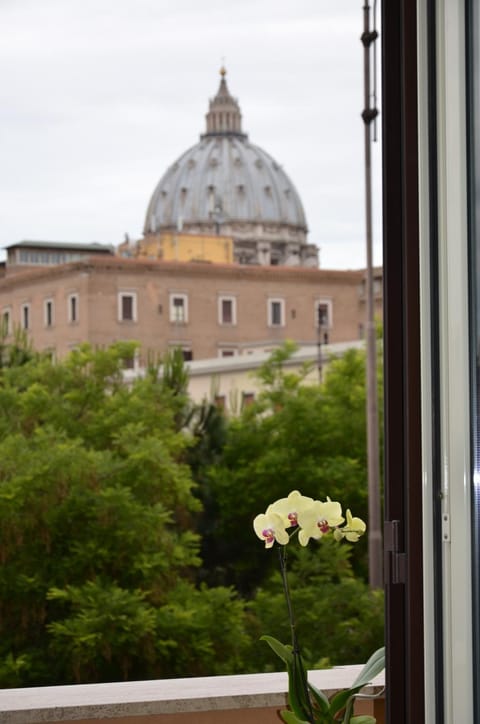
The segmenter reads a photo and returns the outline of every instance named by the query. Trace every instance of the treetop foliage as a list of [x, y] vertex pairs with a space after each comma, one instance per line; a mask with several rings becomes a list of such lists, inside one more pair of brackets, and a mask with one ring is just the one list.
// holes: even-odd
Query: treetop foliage
[[[85, 345], [58, 364], [40, 357], [0, 370], [0, 620], [2, 649], [22, 661], [25, 682], [92, 680], [103, 677], [121, 678], [132, 666], [132, 638], [157, 640], [152, 627], [158, 606], [166, 605], [173, 590], [199, 564], [199, 538], [190, 523], [199, 506], [189, 468], [184, 460], [189, 440], [174, 424], [178, 408], [164, 386], [149, 377], [125, 386], [122, 374], [122, 361], [134, 351], [132, 345], [119, 344], [107, 350], [95, 351]], [[71, 647], [60, 646], [64, 656], [58, 654], [60, 641], [76, 641]], [[152, 672], [159, 663], [152, 653]], [[112, 627], [101, 623], [111, 619]], [[92, 616], [98, 623], [92, 629]]]
[[[238, 416], [230, 421], [226, 441], [221, 458], [215, 466], [208, 469], [209, 488], [213, 502], [210, 518], [215, 521], [213, 534], [216, 546], [216, 569], [220, 576], [213, 580], [238, 586], [246, 593], [263, 577], [257, 541], [252, 538], [248, 527], [256, 514], [264, 510], [266, 500], [283, 498], [292, 489], [301, 490], [302, 494], [318, 499], [342, 499], [363, 518], [367, 519], [367, 488], [365, 406], [365, 356], [362, 350], [350, 349], [342, 357], [329, 361], [323, 385], [304, 384], [305, 368], [298, 373], [284, 373], [281, 366], [292, 352], [292, 346], [288, 345], [274, 353], [258, 374], [263, 384], [261, 395]], [[365, 571], [366, 544], [362, 542], [358, 548], [356, 570]], [[208, 545], [208, 534], [204, 545]]]
[[[355, 350], [330, 363], [323, 385], [305, 384], [306, 367], [297, 373], [285, 372], [284, 364], [294, 349], [290, 344], [276, 352], [260, 371], [262, 394], [237, 417], [228, 418], [209, 400], [195, 406], [187, 396], [188, 378], [179, 353], [165, 358], [162, 369], [151, 363], [144, 376], [125, 384], [124, 363], [135, 355], [135, 343], [119, 343], [98, 351], [84, 344], [59, 363], [32, 351], [19, 336], [13, 345], [0, 344], [0, 686], [23, 686], [249, 672], [276, 666], [257, 640], [262, 633], [279, 633], [276, 627], [284, 615], [282, 595], [274, 572], [276, 556], [267, 556], [252, 531], [252, 520], [268, 502], [296, 488], [315, 498], [340, 498], [365, 518], [366, 496], [364, 354]], [[348, 637], [362, 661], [381, 634], [381, 600], [373, 600], [362, 579], [365, 551], [360, 543], [352, 558], [341, 545], [338, 552], [294, 558], [291, 567], [297, 592], [297, 611], [308, 611], [307, 622], [320, 621], [340, 594], [328, 634], [333, 644], [325, 648], [325, 661], [348, 664]]]

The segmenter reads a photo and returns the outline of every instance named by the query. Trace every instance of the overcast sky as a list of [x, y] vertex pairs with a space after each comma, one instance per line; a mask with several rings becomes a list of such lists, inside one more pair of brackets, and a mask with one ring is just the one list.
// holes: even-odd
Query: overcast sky
[[[362, 0], [79, 0], [0, 0], [0, 247], [24, 239], [119, 243], [127, 232], [133, 239], [141, 236], [148, 201], [161, 175], [176, 158], [197, 141], [204, 128], [208, 101], [218, 90], [220, 65], [225, 62], [229, 90], [240, 101], [244, 128], [252, 142], [266, 150], [284, 167], [303, 199], [309, 230], [309, 241], [320, 247], [320, 261], [323, 268], [357, 268], [365, 265], [364, 160], [363, 127], [360, 115], [363, 105]], [[373, 147], [374, 172], [375, 264], [381, 264], [380, 213], [380, 143]]]

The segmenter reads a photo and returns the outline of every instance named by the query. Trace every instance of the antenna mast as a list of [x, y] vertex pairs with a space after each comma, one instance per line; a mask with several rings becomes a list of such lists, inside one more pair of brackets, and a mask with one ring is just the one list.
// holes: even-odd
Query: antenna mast
[[[374, 57], [375, 62], [375, 42], [378, 36], [375, 26], [376, 0], [374, 0], [374, 28], [370, 31], [370, 11], [369, 0], [365, 0], [363, 9], [364, 29], [361, 39], [364, 49], [364, 100], [365, 106], [361, 116], [364, 122], [365, 156], [365, 200], [366, 222], [366, 277], [365, 282], [366, 304], [366, 355], [367, 401], [366, 405], [367, 427], [368, 493], [368, 532], [369, 582], [371, 588], [381, 588], [383, 584], [383, 552], [381, 519], [378, 401], [376, 337], [374, 314], [374, 285], [372, 227], [372, 176], [371, 153], [371, 128], [379, 112], [375, 106], [376, 98], [376, 88], [373, 95], [374, 105], [371, 106], [370, 76], [371, 48], [373, 43]], [[374, 84], [376, 81], [376, 71], [374, 67]]]

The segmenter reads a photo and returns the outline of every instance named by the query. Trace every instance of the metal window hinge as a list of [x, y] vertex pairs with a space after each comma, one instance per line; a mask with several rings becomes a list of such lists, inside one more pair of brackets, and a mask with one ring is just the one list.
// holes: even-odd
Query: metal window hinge
[[446, 543], [451, 541], [450, 533], [450, 515], [446, 512], [442, 512], [442, 541]]
[[401, 548], [400, 539], [401, 541], [401, 528], [399, 519], [391, 521], [385, 521], [384, 528], [385, 566], [385, 582], [388, 584], [404, 584], [406, 581], [406, 554]]

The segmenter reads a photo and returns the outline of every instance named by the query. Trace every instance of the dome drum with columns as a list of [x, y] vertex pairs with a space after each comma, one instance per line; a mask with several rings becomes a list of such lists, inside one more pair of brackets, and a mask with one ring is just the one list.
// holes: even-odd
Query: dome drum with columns
[[145, 240], [180, 229], [185, 233], [229, 236], [233, 238], [235, 261], [247, 264], [306, 266], [318, 267], [318, 251], [315, 246], [306, 243], [307, 227], [302, 203], [294, 185], [278, 163], [261, 148], [251, 143], [242, 129], [242, 117], [237, 100], [230, 95], [226, 81], [226, 72], [222, 67], [220, 86], [216, 96], [210, 101], [206, 121], [206, 130], [199, 142], [184, 153], [164, 174], [153, 193], [147, 212], [144, 232]]

